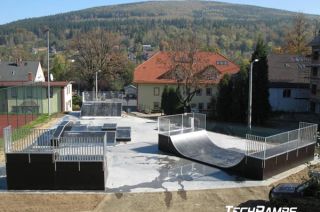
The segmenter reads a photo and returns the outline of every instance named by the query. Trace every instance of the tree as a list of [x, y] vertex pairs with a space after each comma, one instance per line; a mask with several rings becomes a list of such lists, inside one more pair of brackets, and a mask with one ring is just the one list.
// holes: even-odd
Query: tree
[[308, 30], [306, 18], [304, 14], [300, 13], [294, 17], [293, 26], [289, 29], [285, 38], [285, 43], [286, 43], [284, 48], [288, 53], [301, 55], [302, 54], [306, 54], [308, 51], [307, 43], [308, 37]]
[[245, 122], [247, 117], [248, 93], [248, 64], [244, 63], [241, 66], [240, 72], [236, 74], [231, 76], [226, 74], [221, 80], [218, 85], [218, 91], [217, 98], [213, 97], [211, 100], [210, 105], [211, 108], [217, 108], [211, 115], [212, 119], [216, 117], [221, 120], [226, 121]]
[[79, 74], [80, 78], [88, 84], [88, 87], [94, 90], [94, 86], [95, 74], [98, 70], [102, 70], [102, 78], [100, 74], [99, 79], [103, 78], [108, 84], [119, 78], [124, 70], [124, 68], [128, 62], [125, 52], [121, 51], [120, 45], [121, 41], [120, 36], [117, 34], [105, 31], [100, 29], [96, 29], [91, 31], [87, 33], [79, 34], [73, 41], [70, 47], [76, 51], [75, 61], [74, 64], [74, 68]]
[[168, 89], [166, 85], [162, 93], [161, 100], [161, 108], [165, 115], [167, 113], [167, 109], [169, 101], [168, 103]]
[[196, 34], [189, 31], [184, 32], [180, 33], [173, 39], [169, 43], [170, 49], [168, 53], [170, 61], [171, 77], [172, 79], [176, 80], [177, 84], [176, 93], [179, 93], [178, 98], [186, 113], [191, 111], [190, 101], [191, 102], [196, 93], [203, 84], [201, 86], [201, 75], [199, 75], [199, 71], [203, 69], [202, 65], [205, 59], [201, 58], [198, 53], [199, 51], [199, 43], [197, 39]]
[[231, 106], [232, 120], [238, 122], [245, 122], [247, 118], [248, 98], [248, 66], [244, 64], [242, 66], [241, 64], [240, 72], [233, 76], [232, 79], [232, 92], [231, 94], [232, 102]]
[[161, 108], [164, 112], [164, 114], [169, 115], [180, 113], [184, 112], [183, 111], [183, 108], [180, 103], [179, 99], [179, 95], [173, 87], [169, 88], [169, 90], [166, 86], [162, 94], [161, 103]]
[[53, 63], [52, 67], [50, 71], [52, 74], [53, 72], [54, 80], [59, 81], [68, 80], [68, 74], [70, 74], [69, 70], [70, 66], [65, 57], [61, 54], [57, 54], [54, 56]]
[[259, 124], [263, 124], [267, 119], [269, 115], [271, 108], [269, 101], [269, 92], [268, 88], [269, 84], [268, 77], [268, 69], [267, 50], [267, 46], [261, 37], [259, 37], [256, 46], [255, 50], [252, 55], [252, 61], [259, 58], [258, 62], [254, 63], [253, 70], [253, 80], [252, 89], [253, 87], [252, 96], [252, 119], [253, 123]]
[[217, 114], [217, 118], [220, 120], [226, 121], [230, 121], [232, 117], [232, 112], [231, 114], [232, 106], [232, 83], [230, 75], [224, 75], [222, 79], [220, 81], [218, 85], [217, 105], [216, 106]]

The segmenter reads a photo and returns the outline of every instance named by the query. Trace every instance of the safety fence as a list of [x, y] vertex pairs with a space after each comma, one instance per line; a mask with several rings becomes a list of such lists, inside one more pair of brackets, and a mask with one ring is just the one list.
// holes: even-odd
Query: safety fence
[[206, 116], [205, 114], [195, 113], [187, 113], [183, 114], [179, 114], [175, 115], [163, 116], [158, 118], [158, 133], [161, 134], [167, 134], [171, 135], [173, 133], [177, 133], [177, 132], [181, 133], [189, 131], [201, 130], [205, 130], [206, 128]]
[[54, 139], [53, 136], [55, 130], [49, 129], [31, 129], [27, 130], [23, 129], [17, 129], [13, 131], [11, 125], [3, 129], [4, 133], [4, 147], [5, 153], [28, 154], [38, 154], [49, 153], [54, 155], [54, 161], [104, 161], [107, 145], [107, 141], [108, 133], [106, 133], [102, 136], [80, 137], [61, 137], [58, 139]]
[[95, 93], [97, 92], [91, 91], [86, 91], [82, 93], [82, 102], [111, 102], [115, 103], [118, 102], [123, 103], [124, 95], [124, 93], [119, 91], [102, 91]]
[[262, 159], [266, 159], [278, 155], [294, 150], [298, 149], [305, 146], [316, 143], [318, 125], [312, 123], [300, 122], [298, 129], [285, 132], [270, 136], [266, 137], [253, 135], [249, 134], [246, 135], [247, 142], [246, 143], [246, 155], [248, 155]]

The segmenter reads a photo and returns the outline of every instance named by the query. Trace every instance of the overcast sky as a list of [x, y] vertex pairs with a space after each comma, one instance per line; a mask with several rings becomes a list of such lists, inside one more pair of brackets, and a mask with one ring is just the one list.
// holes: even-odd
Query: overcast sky
[[[77, 10], [93, 7], [99, 6], [119, 4], [137, 2], [142, 2], [138, 0], [1, 0], [0, 15], [0, 24], [3, 24], [22, 19], [50, 15]], [[222, 2], [226, 2], [244, 4], [254, 5], [273, 8], [283, 9], [298, 12], [316, 14], [320, 15], [320, 0], [309, 0], [305, 1], [301, 0], [219, 0]]]

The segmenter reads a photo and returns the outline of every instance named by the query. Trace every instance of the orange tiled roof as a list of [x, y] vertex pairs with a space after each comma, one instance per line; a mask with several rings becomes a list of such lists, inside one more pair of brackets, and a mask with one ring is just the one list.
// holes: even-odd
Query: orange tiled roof
[[[170, 53], [166, 52], [159, 51], [148, 60], [141, 64], [135, 69], [134, 74], [134, 83], [149, 84], [147, 83], [158, 84], [174, 84], [177, 82], [172, 79], [165, 79], [161, 77], [166, 73], [170, 71], [171, 67], [171, 62]], [[205, 79], [200, 82], [205, 83], [218, 83], [224, 74], [234, 74], [239, 72], [240, 68], [235, 64], [224, 56], [218, 53], [206, 52], [197, 52], [196, 57], [198, 63], [202, 63], [198, 67], [198, 72], [204, 71], [207, 67], [212, 66], [220, 73], [220, 77], [215, 80], [205, 80]], [[222, 65], [217, 64], [217, 61], [226, 61], [229, 63]]]

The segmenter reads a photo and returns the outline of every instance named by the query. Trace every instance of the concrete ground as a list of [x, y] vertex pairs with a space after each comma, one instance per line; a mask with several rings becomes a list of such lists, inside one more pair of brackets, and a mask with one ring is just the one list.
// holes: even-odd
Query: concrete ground
[[[124, 116], [120, 118], [90, 118], [82, 119], [76, 116], [67, 115], [62, 120], [72, 120], [81, 124], [96, 125], [102, 125], [105, 123], [117, 123], [118, 126], [130, 126], [132, 130], [132, 142], [121, 143], [113, 147], [108, 147], [107, 160], [108, 173], [106, 187], [106, 192], [160, 192], [186, 190], [192, 190], [245, 187], [260, 186], [269, 185], [275, 181], [292, 173], [293, 170], [288, 171], [287, 175], [283, 174], [275, 177], [266, 181], [255, 181], [242, 178], [235, 175], [231, 175], [217, 168], [204, 165], [174, 156], [167, 155], [158, 151], [158, 139], [157, 122], [153, 120], [131, 116]], [[242, 152], [245, 148], [245, 140], [240, 138], [225, 135], [212, 132], [208, 132], [208, 135], [215, 144], [224, 148], [231, 148]]]
[[[116, 122], [120, 126], [132, 126], [132, 141], [108, 148], [108, 167], [109, 175], [107, 181], [107, 193], [103, 192], [25, 191], [6, 191], [5, 172], [4, 163], [0, 164], [0, 211], [140, 211], [217, 211], [226, 211], [226, 205], [241, 206], [252, 206], [268, 204], [268, 193], [272, 185], [281, 182], [299, 182], [307, 177], [306, 165], [302, 165], [274, 177], [266, 181], [251, 181], [227, 174], [221, 170], [176, 157], [163, 154], [157, 150], [157, 123], [147, 119], [132, 117], [105, 119], [95, 119], [80, 120], [75, 113], [74, 117], [67, 114], [62, 120], [72, 120], [90, 124], [98, 124]], [[241, 152], [244, 147], [244, 141], [234, 137], [208, 132], [209, 137], [218, 145], [227, 148], [235, 148]], [[318, 158], [312, 163], [319, 163]]]

